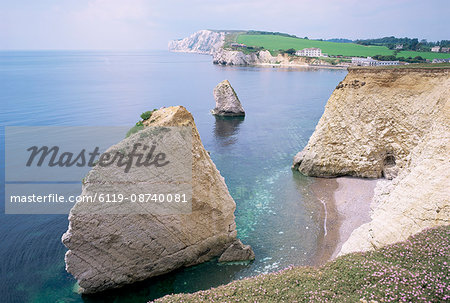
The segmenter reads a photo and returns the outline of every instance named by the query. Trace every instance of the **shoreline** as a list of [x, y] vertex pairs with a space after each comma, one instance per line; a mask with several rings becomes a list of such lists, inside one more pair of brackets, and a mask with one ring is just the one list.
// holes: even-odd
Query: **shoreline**
[[[310, 65], [292, 64], [286, 65], [286, 64], [264, 63], [259, 63], [261, 64], [238, 65], [232, 65], [231, 66], [244, 67], [264, 67], [271, 68], [269, 67], [276, 68], [307, 69], [332, 69], [345, 70], [349, 67], [345, 66], [323, 65]], [[212, 63], [217, 65], [221, 65], [222, 64]], [[225, 65], [225, 66], [229, 66], [231, 65]]]
[[[299, 69], [326, 69], [347, 70], [350, 66], [342, 65], [325, 65], [327, 64], [322, 65], [300, 64], [265, 63], [260, 63], [241, 65], [227, 64], [213, 63], [214, 65], [223, 66], [249, 67], [257, 67], [276, 68]], [[178, 53], [187, 53], [213, 56], [213, 54], [205, 52], [192, 51], [180, 50], [169, 50], [169, 52]]]
[[372, 200], [377, 182], [382, 179], [368, 179], [348, 177], [340, 177], [336, 178], [315, 178], [314, 182], [311, 186], [312, 191], [319, 202], [323, 205], [320, 217], [322, 224], [322, 232], [318, 242], [318, 250], [314, 259], [314, 266], [320, 266], [333, 259], [339, 254], [343, 244], [347, 241], [354, 230], [363, 224], [371, 221], [371, 214]]

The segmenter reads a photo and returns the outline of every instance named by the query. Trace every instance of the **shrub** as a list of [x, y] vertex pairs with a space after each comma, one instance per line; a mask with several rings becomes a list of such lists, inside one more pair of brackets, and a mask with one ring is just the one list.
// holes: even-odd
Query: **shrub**
[[149, 120], [153, 113], [154, 112], [158, 110], [156, 109], [151, 110], [153, 111], [147, 111], [141, 114], [140, 117], [143, 119], [137, 122], [136, 122], [135, 126], [134, 126], [127, 132], [126, 137], [126, 138], [135, 133], [136, 133], [144, 128], [143, 120], [144, 121]]
[[143, 113], [142, 113], [140, 117], [144, 120], [148, 120], [151, 116], [153, 112], [154, 111], [147, 111]]
[[292, 48], [288, 49], [283, 52], [290, 55], [294, 55], [296, 52], [296, 50]]

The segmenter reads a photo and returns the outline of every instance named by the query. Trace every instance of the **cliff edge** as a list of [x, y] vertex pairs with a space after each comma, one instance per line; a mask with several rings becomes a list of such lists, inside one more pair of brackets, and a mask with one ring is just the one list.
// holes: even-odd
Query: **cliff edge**
[[402, 240], [425, 228], [450, 223], [450, 191], [448, 184], [450, 177], [450, 161], [448, 156], [450, 151], [450, 69], [406, 68], [353, 68], [336, 88], [325, 107], [325, 111], [307, 145], [294, 159], [294, 167], [305, 175], [323, 177], [348, 176], [376, 178], [383, 177], [394, 180], [379, 182], [375, 190], [375, 196], [372, 202], [373, 210], [371, 217], [372, 221], [357, 228], [342, 247], [341, 254], [356, 251], [371, 249]]

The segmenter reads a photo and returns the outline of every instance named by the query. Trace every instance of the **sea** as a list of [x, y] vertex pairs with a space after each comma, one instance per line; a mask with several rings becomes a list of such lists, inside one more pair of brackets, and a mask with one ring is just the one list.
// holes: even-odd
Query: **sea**
[[[21, 302], [145, 302], [173, 293], [193, 292], [221, 285], [237, 279], [278, 271], [290, 266], [314, 265], [324, 232], [320, 214], [322, 210], [311, 189], [314, 180], [291, 169], [292, 159], [307, 143], [324, 110], [325, 105], [334, 88], [346, 75], [346, 70], [219, 66], [212, 64], [211, 57], [205, 55], [156, 51], [123, 52], [109, 51], [0, 51], [0, 180], [2, 184], [0, 195], [0, 302], [6, 303]], [[236, 219], [238, 236], [244, 243], [252, 246], [256, 256], [255, 261], [248, 263], [219, 264], [216, 259], [115, 290], [89, 296], [77, 294], [76, 280], [65, 270], [64, 255], [67, 250], [61, 242], [61, 237], [68, 227], [68, 215], [35, 215], [5, 214], [5, 126], [97, 126], [134, 125], [143, 111], [182, 104], [192, 113], [203, 143], [223, 177], [236, 204]], [[214, 87], [225, 78], [230, 81], [241, 101], [246, 112], [245, 118], [217, 118], [209, 112], [216, 105], [212, 93]]]

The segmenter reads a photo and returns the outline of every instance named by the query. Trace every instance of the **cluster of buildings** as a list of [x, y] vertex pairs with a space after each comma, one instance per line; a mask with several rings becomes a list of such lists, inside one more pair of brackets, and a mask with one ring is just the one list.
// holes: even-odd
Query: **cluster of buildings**
[[[361, 66], [375, 66], [396, 65], [400, 65], [399, 61], [382, 61], [376, 60], [370, 57], [364, 58], [357, 57], [353, 57], [352, 60], [352, 65]], [[324, 54], [323, 54], [320, 48], [307, 48], [300, 50], [296, 51], [295, 55], [299, 56], [314, 57], [323, 57], [328, 55]]]
[[450, 52], [450, 48], [448, 47], [442, 47], [442, 48], [439, 46], [435, 46], [431, 48], [431, 52], [437, 52], [448, 53]]
[[352, 60], [352, 65], [361, 66], [377, 66], [394, 65], [398, 65], [400, 64], [399, 61], [382, 61], [376, 60], [370, 57], [364, 58], [357, 57], [353, 57]]
[[[351, 61], [351, 65], [358, 66], [377, 66], [396, 65], [400, 65], [400, 61], [382, 61], [374, 59], [371, 57], [361, 58], [363, 57], [352, 57]], [[325, 55], [320, 48], [306, 48], [296, 51], [295, 54], [296, 56], [315, 57], [328, 57], [326, 53]], [[444, 52], [448, 53], [450, 48], [446, 47], [435, 46], [430, 50], [433, 52]], [[230, 47], [239, 48], [245, 48], [248, 47], [244, 44], [236, 43], [232, 43]], [[448, 59], [433, 59], [432, 63], [439, 63], [450, 62], [450, 58]], [[403, 44], [399, 44], [394, 47], [398, 50], [403, 49]]]

